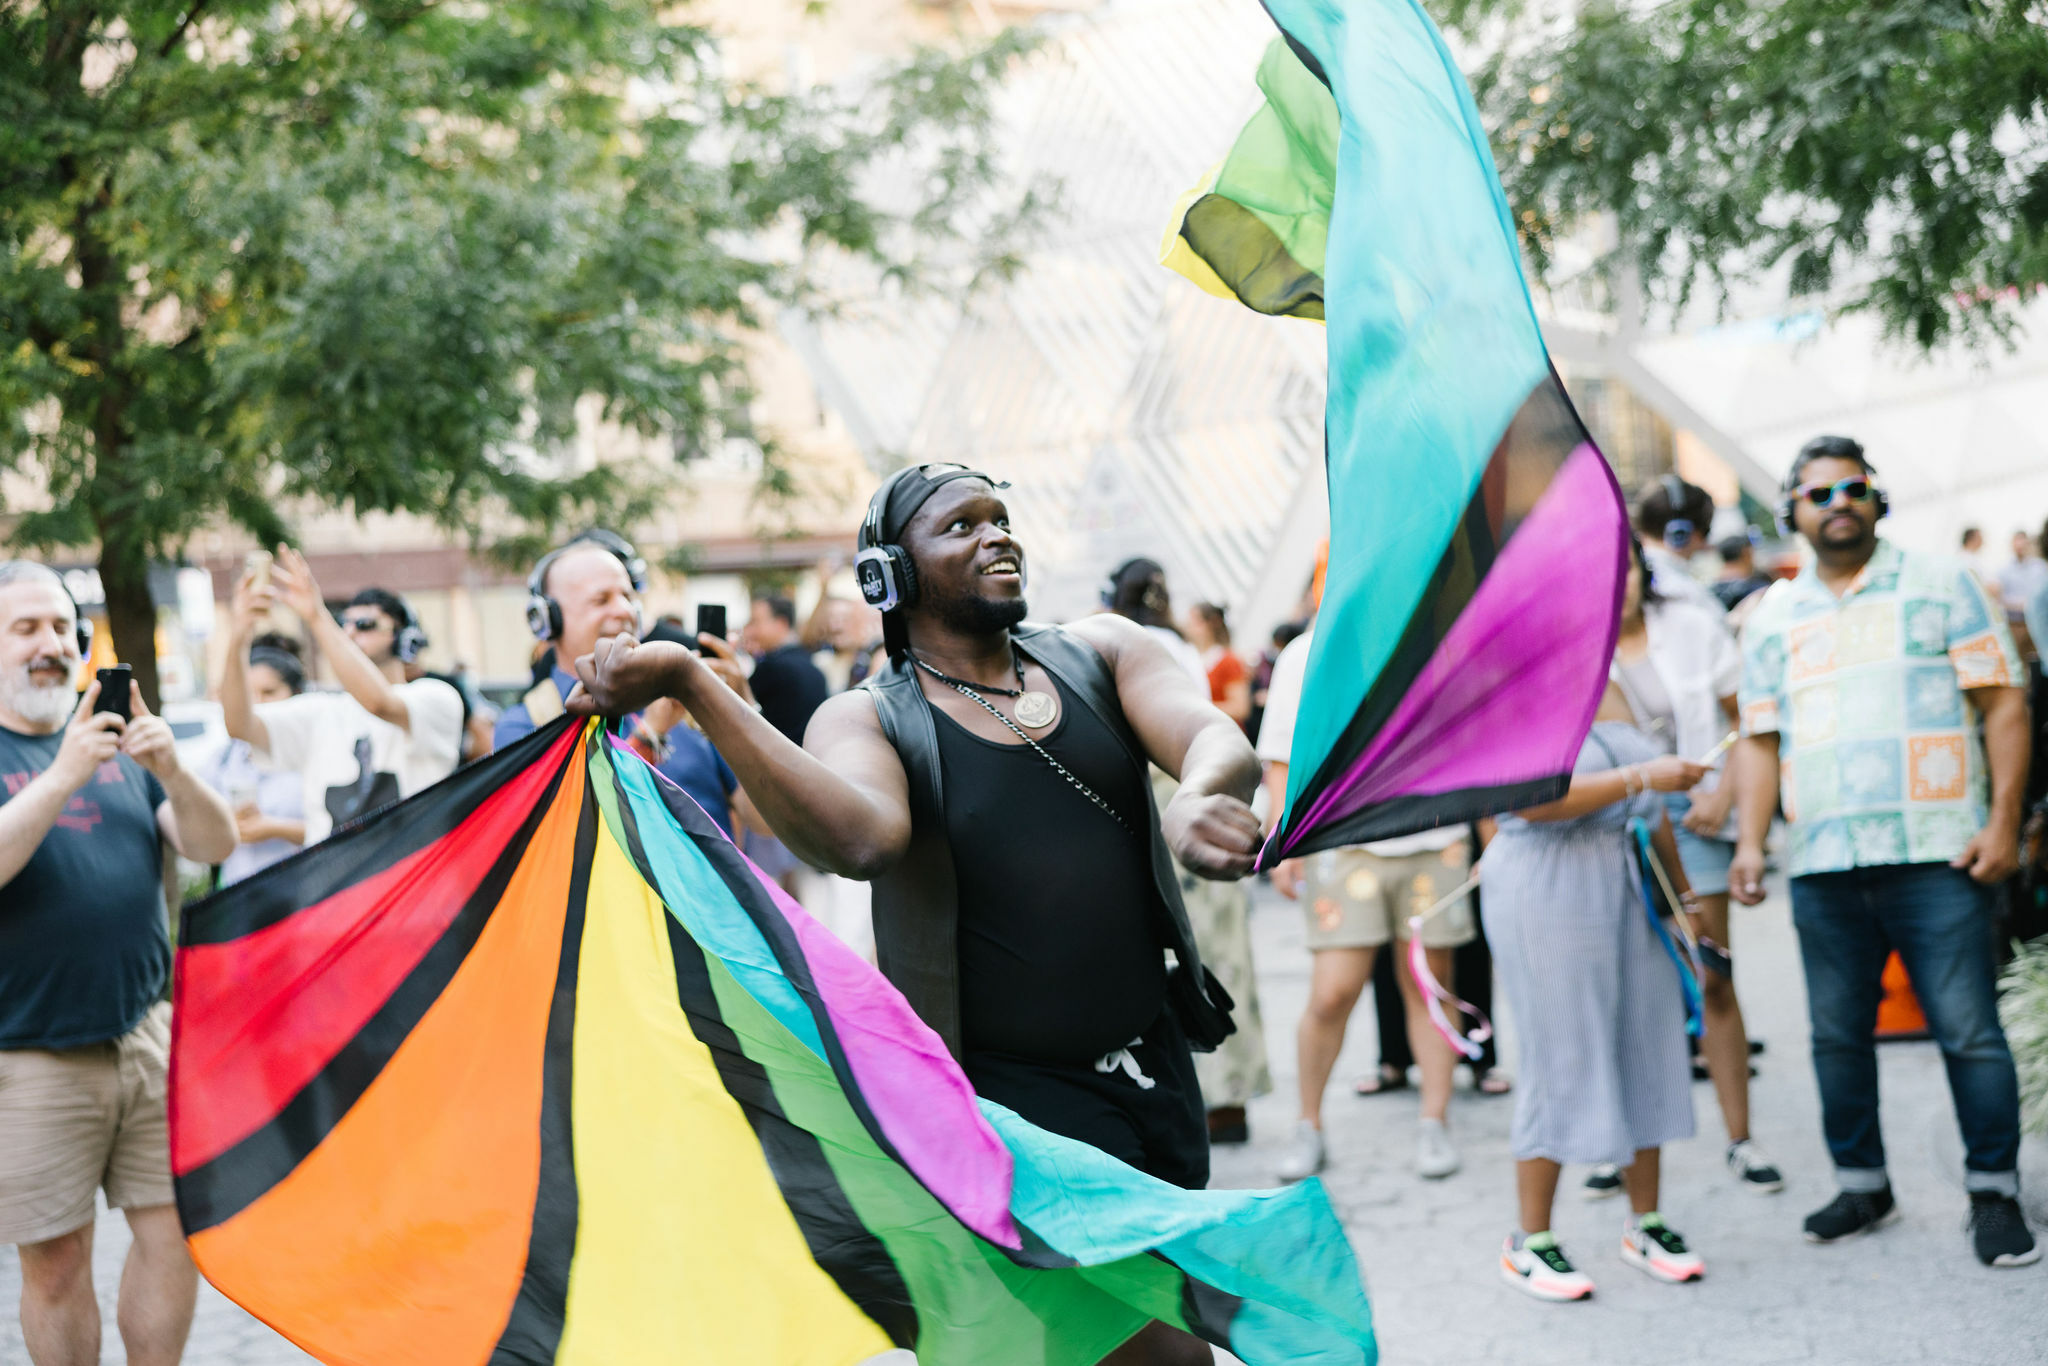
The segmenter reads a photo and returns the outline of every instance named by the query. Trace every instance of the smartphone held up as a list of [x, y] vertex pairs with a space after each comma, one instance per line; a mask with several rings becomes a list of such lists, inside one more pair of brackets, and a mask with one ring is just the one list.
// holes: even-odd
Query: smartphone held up
[[125, 722], [131, 720], [131, 697], [132, 667], [125, 663], [97, 670], [96, 677], [100, 690], [94, 708], [95, 714], [108, 713], [117, 715]]

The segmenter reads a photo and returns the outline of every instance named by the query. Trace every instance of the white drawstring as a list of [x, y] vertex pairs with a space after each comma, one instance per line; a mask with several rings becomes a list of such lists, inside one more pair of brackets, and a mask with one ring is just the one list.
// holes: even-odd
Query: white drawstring
[[1094, 1068], [1098, 1073], [1109, 1074], [1121, 1070], [1142, 1089], [1153, 1089], [1156, 1084], [1155, 1080], [1145, 1075], [1129, 1049], [1143, 1043], [1142, 1038], [1137, 1038], [1129, 1045], [1106, 1055], [1095, 1061]]

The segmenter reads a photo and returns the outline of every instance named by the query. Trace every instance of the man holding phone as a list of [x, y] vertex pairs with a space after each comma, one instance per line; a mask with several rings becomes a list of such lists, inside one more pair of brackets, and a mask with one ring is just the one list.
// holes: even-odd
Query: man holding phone
[[130, 1363], [169, 1366], [182, 1356], [197, 1284], [172, 1201], [165, 1107], [170, 1008], [161, 1001], [171, 964], [162, 878], [164, 844], [197, 862], [218, 863], [237, 843], [228, 804], [180, 765], [168, 724], [149, 713], [125, 668], [108, 670], [79, 697], [76, 690], [90, 636], [60, 578], [45, 566], [19, 561], [0, 564], [0, 963], [0, 1243], [18, 1244], [22, 1273], [20, 1323], [35, 1366], [87, 1366], [100, 1360], [101, 1321], [90, 1272], [95, 1192], [104, 1187], [109, 1205], [124, 1211], [134, 1236], [120, 1290], [119, 1323]]
[[[409, 796], [451, 773], [459, 762], [463, 729], [463, 700], [453, 687], [435, 677], [408, 679], [406, 670], [428, 642], [410, 606], [401, 596], [374, 586], [357, 592], [337, 621], [302, 555], [282, 545], [267, 582], [258, 565], [238, 584], [231, 615], [231, 664], [221, 679], [221, 699], [227, 732], [301, 777], [306, 845], [325, 840], [334, 828]], [[305, 623], [321, 653], [342, 685], [342, 692], [306, 692], [274, 702], [255, 703], [247, 681], [254, 636], [279, 599]]]

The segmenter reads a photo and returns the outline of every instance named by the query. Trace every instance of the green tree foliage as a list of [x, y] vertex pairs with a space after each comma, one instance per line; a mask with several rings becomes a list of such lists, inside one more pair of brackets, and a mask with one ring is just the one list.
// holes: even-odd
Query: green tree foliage
[[[855, 93], [764, 94], [726, 79], [714, 43], [667, 6], [624, 0], [373, 0], [278, 5], [268, 0], [0, 3], [0, 462], [47, 487], [51, 506], [19, 511], [13, 540], [26, 547], [98, 545], [116, 646], [156, 695], [146, 565], [225, 517], [270, 542], [287, 534], [278, 505], [292, 499], [428, 514], [475, 537], [486, 523], [544, 527], [581, 510], [618, 512], [660, 472], [566, 468], [558, 457], [584, 395], [599, 396], [606, 416], [684, 458], [747, 433], [743, 335], [768, 309], [807, 298], [800, 260], [826, 243], [909, 273], [960, 223], [977, 224], [977, 251], [988, 232], [990, 98], [1018, 44], [1008, 37], [961, 57], [924, 52]], [[869, 188], [886, 179], [899, 212], [884, 211]]]
[[1694, 0], [1574, 6], [1568, 16], [1515, 0], [1440, 0], [1445, 17], [1489, 54], [1474, 80], [1526, 247], [1541, 266], [1555, 238], [1596, 213], [1612, 213], [1622, 248], [1649, 284], [1681, 303], [1699, 283], [1719, 291], [1758, 272], [1783, 267], [1795, 294], [1822, 297], [1832, 308], [1873, 310], [1888, 334], [1923, 348], [2008, 334], [2019, 304], [2048, 283], [2048, 8], [2038, 0]]

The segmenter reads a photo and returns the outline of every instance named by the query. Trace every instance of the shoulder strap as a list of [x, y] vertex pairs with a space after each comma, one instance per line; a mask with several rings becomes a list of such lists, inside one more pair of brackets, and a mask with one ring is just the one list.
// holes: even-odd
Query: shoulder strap
[[535, 729], [543, 727], [563, 714], [564, 708], [562, 694], [551, 676], [541, 681], [522, 696], [521, 700]]
[[1147, 764], [1123, 710], [1114, 675], [1107, 661], [1092, 645], [1057, 626], [1021, 626], [1014, 634], [1019, 648], [1076, 693], [1095, 715], [1111, 729], [1134, 763]]
[[1632, 723], [1641, 726], [1645, 715], [1645, 709], [1641, 704], [1638, 693], [1627, 677], [1626, 673], [1617, 659], [1610, 662], [1609, 679], [1621, 694], [1631, 713]]

